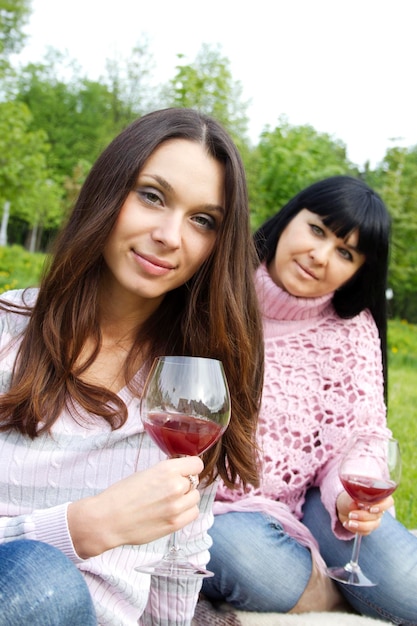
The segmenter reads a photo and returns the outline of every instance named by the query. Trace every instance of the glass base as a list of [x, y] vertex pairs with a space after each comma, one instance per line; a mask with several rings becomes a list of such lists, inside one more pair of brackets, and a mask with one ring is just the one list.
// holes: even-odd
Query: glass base
[[343, 567], [335, 567], [327, 568], [326, 571], [327, 575], [334, 580], [344, 584], [349, 584], [351, 585], [368, 587], [372, 586], [376, 586], [377, 583], [372, 582], [362, 571], [358, 565], [355, 566], [350, 563]]
[[144, 573], [150, 574], [154, 576], [177, 578], [205, 578], [214, 576], [213, 572], [192, 564], [182, 557], [180, 551], [176, 552], [172, 550], [159, 561], [136, 567], [135, 570]]

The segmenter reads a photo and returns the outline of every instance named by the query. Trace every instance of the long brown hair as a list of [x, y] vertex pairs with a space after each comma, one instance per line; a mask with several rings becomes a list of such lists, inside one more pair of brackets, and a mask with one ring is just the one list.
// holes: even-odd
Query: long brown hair
[[[88, 412], [105, 420], [115, 429], [127, 420], [127, 408], [116, 394], [107, 389], [84, 382], [80, 376], [98, 354], [101, 342], [98, 292], [104, 266], [102, 252], [123, 204], [147, 159], [161, 143], [176, 137], [201, 143], [210, 155], [225, 166], [225, 217], [218, 233], [214, 250], [205, 263], [187, 283], [167, 294], [159, 308], [137, 332], [136, 340], [126, 359], [125, 370], [126, 384], [131, 380], [138, 355], [148, 345], [146, 357], [149, 363], [157, 354], [183, 354], [216, 358], [223, 362], [231, 393], [232, 417], [230, 425], [220, 442], [205, 454], [204, 476], [211, 481], [218, 473], [230, 487], [239, 478], [243, 484], [257, 484], [256, 426], [263, 379], [263, 351], [262, 328], [253, 281], [255, 254], [250, 231], [247, 192], [244, 169], [236, 147], [221, 125], [214, 120], [191, 109], [173, 108], [150, 113], [136, 120], [111, 142], [92, 167], [69, 219], [55, 243], [49, 266], [43, 276], [35, 306], [20, 310], [29, 317], [15, 365], [10, 390], [0, 398], [0, 430], [14, 429], [33, 438], [51, 428], [65, 406], [73, 411], [77, 404]], [[90, 359], [81, 366], [76, 365], [87, 338], [94, 338], [96, 348]], [[0, 308], [11, 309], [3, 300]]]

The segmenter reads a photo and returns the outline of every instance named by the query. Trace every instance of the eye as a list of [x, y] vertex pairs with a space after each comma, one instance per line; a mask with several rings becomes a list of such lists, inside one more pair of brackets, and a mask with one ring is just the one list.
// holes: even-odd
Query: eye
[[310, 223], [309, 226], [311, 230], [314, 234], [318, 236], [322, 236], [324, 235], [324, 231], [323, 228], [322, 228], [316, 224], [312, 223]]
[[215, 230], [217, 226], [217, 223], [214, 217], [206, 214], [197, 214], [192, 217], [192, 221], [193, 221], [203, 228], [207, 230]]
[[135, 191], [141, 200], [142, 199], [146, 204], [155, 205], [163, 205], [163, 198], [162, 194], [158, 191], [154, 189], [150, 188], [140, 188]]
[[349, 261], [353, 261], [353, 256], [349, 250], [345, 248], [339, 248], [339, 254], [345, 259]]

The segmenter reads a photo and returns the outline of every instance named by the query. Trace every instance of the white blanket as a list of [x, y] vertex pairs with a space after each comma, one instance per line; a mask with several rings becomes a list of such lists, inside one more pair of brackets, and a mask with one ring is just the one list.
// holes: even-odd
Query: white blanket
[[240, 621], [243, 626], [371, 626], [382, 625], [387, 626], [387, 622], [357, 615], [344, 613], [306, 613], [298, 615], [281, 614], [269, 613], [270, 614], [247, 613], [237, 612]]
[[234, 610], [224, 604], [219, 608], [214, 608], [206, 599], [202, 598], [198, 603], [193, 622], [193, 626], [378, 626], [387, 626], [387, 622], [357, 615], [356, 614], [335, 612], [323, 613], [283, 614], [273, 613], [259, 613]]

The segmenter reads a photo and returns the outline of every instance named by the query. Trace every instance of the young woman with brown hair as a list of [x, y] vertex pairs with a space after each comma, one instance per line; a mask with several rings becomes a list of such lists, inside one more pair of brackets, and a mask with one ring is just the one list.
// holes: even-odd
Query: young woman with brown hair
[[[94, 164], [65, 227], [58, 238], [40, 288], [3, 294], [0, 319], [1, 364], [0, 431], [0, 543], [13, 539], [38, 539], [59, 548], [83, 573], [90, 590], [100, 624], [190, 624], [201, 582], [167, 581], [168, 588], [134, 569], [164, 553], [170, 532], [180, 529], [179, 542], [198, 565], [207, 563], [210, 543], [207, 533], [218, 474], [231, 487], [238, 477], [245, 484], [258, 482], [254, 438], [263, 371], [262, 330], [253, 283], [254, 257], [250, 234], [245, 174], [237, 149], [223, 128], [215, 121], [190, 109], [165, 109], [141, 117], [116, 137]], [[155, 355], [180, 354], [217, 358], [223, 362], [231, 394], [232, 414], [230, 425], [220, 442], [203, 456], [204, 463], [196, 457], [167, 460], [143, 430], [138, 405], [145, 376]], [[191, 489], [189, 475], [200, 474], [200, 489]]]

